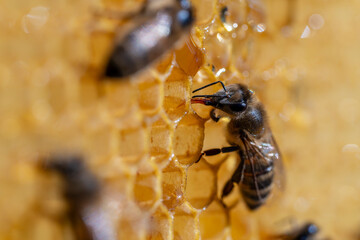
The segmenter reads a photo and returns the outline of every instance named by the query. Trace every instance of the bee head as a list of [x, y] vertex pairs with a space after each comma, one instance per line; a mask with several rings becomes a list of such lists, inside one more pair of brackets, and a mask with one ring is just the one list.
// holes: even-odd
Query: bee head
[[197, 95], [193, 96], [191, 102], [194, 103], [198, 103], [215, 107], [216, 108], [231, 115], [238, 115], [246, 110], [251, 99], [253, 95], [253, 91], [249, 90], [245, 85], [241, 84], [232, 84], [225, 87], [221, 81], [210, 84], [211, 85], [207, 85], [192, 92], [195, 92], [207, 87], [217, 83], [221, 83], [223, 85], [223, 89], [219, 91], [212, 95]]
[[71, 205], [78, 206], [87, 201], [91, 201], [97, 196], [101, 186], [97, 178], [88, 170], [86, 165], [85, 165], [83, 157], [78, 155], [72, 154], [61, 154], [57, 153], [45, 158], [42, 167], [47, 171], [57, 173], [62, 179], [64, 183], [64, 195], [67, 200], [71, 202]]
[[310, 236], [315, 235], [319, 230], [319, 229], [316, 225], [312, 223], [308, 223], [309, 224], [306, 224], [305, 228], [306, 230], [306, 234]]
[[194, 15], [193, 10], [189, 1], [187, 0], [178, 0], [181, 7], [181, 9], [177, 14], [177, 21], [179, 22], [180, 26], [184, 28], [192, 25], [194, 21]]
[[82, 157], [75, 155], [62, 155], [56, 154], [52, 156], [51, 157], [51, 158], [45, 160], [45, 166], [44, 164], [45, 169], [49, 170], [54, 171], [65, 177], [73, 176], [77, 174], [82, 171], [85, 167], [82, 161]]

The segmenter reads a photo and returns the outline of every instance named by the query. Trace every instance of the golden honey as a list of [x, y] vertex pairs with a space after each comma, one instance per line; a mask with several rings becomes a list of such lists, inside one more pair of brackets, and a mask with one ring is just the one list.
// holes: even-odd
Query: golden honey
[[[359, 89], [359, 33], [357, 29], [360, 5], [357, 1], [313, 1], [309, 2], [290, 0], [265, 1], [245, 0], [231, 1], [193, 0], [197, 19], [190, 36], [149, 68], [123, 81], [111, 82], [100, 79], [106, 57], [112, 45], [116, 31], [121, 31], [121, 20], [100, 14], [105, 9], [125, 10], [135, 13], [143, 1], [35, 1], [31, 0], [1, 1], [0, 17], [0, 117], [0, 239], [75, 239], [70, 223], [65, 216], [67, 207], [62, 197], [60, 179], [38, 170], [40, 157], [53, 152], [75, 152], [83, 154], [89, 167], [103, 184], [102, 201], [104, 211], [111, 212], [118, 239], [265, 239], [269, 235], [288, 230], [311, 220], [320, 226], [322, 238], [341, 239], [358, 239], [360, 231], [359, 130], [360, 108]], [[226, 122], [214, 123], [209, 120], [209, 107], [190, 105], [191, 90], [220, 79], [227, 84], [238, 82], [249, 84], [266, 107], [272, 129], [284, 157], [286, 188], [284, 192], [275, 192], [273, 200], [254, 213], [247, 210], [236, 188], [226, 201], [227, 209], [219, 201], [221, 189], [236, 167], [237, 160], [235, 155], [207, 157], [194, 165], [202, 149], [227, 146], [223, 136]], [[229, 7], [225, 23], [221, 21], [220, 12], [224, 6]], [[215, 86], [204, 90], [204, 95], [215, 92], [219, 89]]]

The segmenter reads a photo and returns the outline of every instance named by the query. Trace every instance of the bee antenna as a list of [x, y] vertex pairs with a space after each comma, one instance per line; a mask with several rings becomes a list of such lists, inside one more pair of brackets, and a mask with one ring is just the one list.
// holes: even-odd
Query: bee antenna
[[193, 91], [192, 93], [194, 93], [208, 87], [216, 84], [219, 83], [221, 84], [226, 94], [228, 95], [227, 89], [226, 88], [223, 82], [221, 81], [218, 81], [214, 82], [199, 88]]

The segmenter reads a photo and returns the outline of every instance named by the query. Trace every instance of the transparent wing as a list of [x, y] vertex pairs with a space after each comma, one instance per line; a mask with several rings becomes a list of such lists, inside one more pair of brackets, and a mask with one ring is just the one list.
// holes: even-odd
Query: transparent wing
[[[276, 187], [282, 191], [284, 190], [285, 186], [285, 175], [284, 168], [282, 162], [282, 158], [277, 144], [269, 128], [266, 132], [261, 139], [256, 139], [250, 134], [246, 132], [243, 138], [243, 141], [245, 149], [245, 157], [246, 157], [250, 167], [252, 165], [254, 175], [255, 180], [257, 173], [262, 173], [268, 171], [271, 167], [274, 173], [273, 182]], [[256, 182], [261, 185], [261, 180]]]
[[274, 157], [274, 169], [275, 173], [274, 180], [275, 185], [282, 191], [284, 191], [286, 186], [286, 175], [283, 164], [281, 152], [280, 151], [276, 141], [272, 134], [271, 135], [271, 140], [275, 148], [276, 153]]

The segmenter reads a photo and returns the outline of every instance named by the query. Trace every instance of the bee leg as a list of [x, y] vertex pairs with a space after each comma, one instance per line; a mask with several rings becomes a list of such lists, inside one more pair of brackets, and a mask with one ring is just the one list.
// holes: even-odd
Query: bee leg
[[239, 183], [241, 180], [244, 168], [244, 154], [243, 150], [240, 149], [240, 153], [241, 161], [238, 167], [233, 174], [231, 178], [231, 179], [228, 180], [223, 188], [221, 199], [225, 197], [230, 194], [234, 186], [234, 183]]
[[221, 117], [216, 115], [215, 113], [215, 109], [212, 109], [210, 113], [210, 117], [214, 122], [218, 122], [219, 121]]
[[201, 154], [198, 159], [195, 163], [199, 162], [203, 155], [204, 156], [212, 156], [217, 155], [221, 153], [227, 153], [235, 151], [238, 151], [240, 148], [237, 146], [229, 146], [231, 147], [215, 148], [206, 150], [203, 152]]
[[222, 199], [228, 195], [229, 194], [230, 194], [234, 186], [234, 183], [231, 178], [230, 180], [228, 180], [223, 188], [221, 198]]

